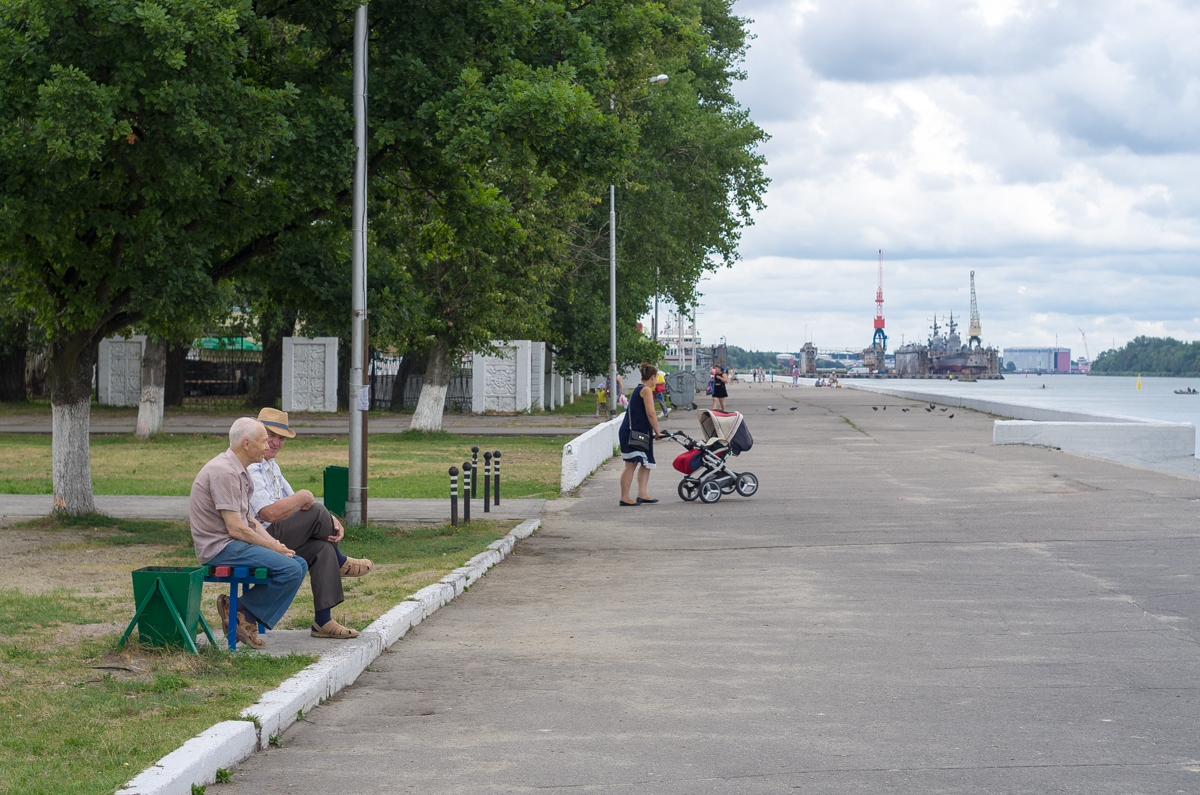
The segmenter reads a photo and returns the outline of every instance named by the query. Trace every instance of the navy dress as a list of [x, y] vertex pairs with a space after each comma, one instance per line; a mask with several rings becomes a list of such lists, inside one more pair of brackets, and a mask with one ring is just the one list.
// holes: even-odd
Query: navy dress
[[[622, 459], [629, 461], [638, 461], [649, 470], [656, 467], [653, 451], [653, 428], [647, 415], [641, 391], [647, 388], [640, 383], [634, 390], [630, 398], [630, 404], [619, 429], [619, 437]], [[630, 429], [651, 435], [649, 451], [632, 450], [629, 446]]]

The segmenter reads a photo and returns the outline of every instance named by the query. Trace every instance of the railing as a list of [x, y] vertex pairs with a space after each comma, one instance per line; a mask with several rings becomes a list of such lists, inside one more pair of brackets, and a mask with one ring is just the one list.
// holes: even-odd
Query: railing
[[262, 355], [261, 351], [229, 350], [213, 350], [193, 348], [188, 353], [184, 361], [184, 406], [212, 406], [225, 405], [240, 407], [258, 375]]
[[[375, 354], [371, 360], [369, 373], [370, 393], [370, 406], [372, 410], [391, 410], [393, 389], [402, 361], [402, 357]], [[458, 369], [452, 373], [446, 396], [446, 410], [461, 413], [470, 412], [472, 405], [472, 373], [470, 369]], [[411, 411], [416, 408], [424, 382], [424, 374], [409, 374], [405, 385], [403, 410]]]

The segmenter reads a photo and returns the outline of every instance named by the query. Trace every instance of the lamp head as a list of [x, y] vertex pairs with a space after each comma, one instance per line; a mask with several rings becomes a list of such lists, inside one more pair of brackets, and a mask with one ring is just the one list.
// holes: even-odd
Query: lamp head
[[669, 76], [665, 74], [660, 74], [654, 77], [649, 78], [649, 82], [653, 84], [665, 84], [669, 80]]

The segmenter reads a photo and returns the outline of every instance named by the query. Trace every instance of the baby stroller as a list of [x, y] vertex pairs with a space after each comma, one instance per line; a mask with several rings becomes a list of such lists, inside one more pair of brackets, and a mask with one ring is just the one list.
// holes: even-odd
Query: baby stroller
[[698, 417], [705, 442], [699, 442], [682, 432], [666, 433], [686, 449], [675, 458], [673, 467], [685, 475], [678, 485], [679, 496], [686, 501], [699, 499], [706, 504], [716, 503], [724, 494], [735, 492], [747, 498], [757, 492], [758, 484], [756, 476], [748, 472], [736, 473], [726, 465], [729, 455], [736, 456], [752, 448], [753, 440], [742, 415], [738, 412], [726, 413], [705, 409], [698, 411]]

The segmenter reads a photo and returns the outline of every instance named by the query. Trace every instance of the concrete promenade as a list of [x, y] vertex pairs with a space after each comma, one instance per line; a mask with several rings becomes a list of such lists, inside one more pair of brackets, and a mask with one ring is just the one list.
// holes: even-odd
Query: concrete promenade
[[[580, 488], [579, 498], [550, 501], [541, 531], [459, 599], [413, 630], [336, 699], [306, 715], [275, 747], [239, 765], [224, 795], [352, 793], [877, 793], [1187, 793], [1199, 791], [1200, 586], [1199, 481], [1040, 448], [991, 446], [992, 419], [964, 410], [924, 412], [924, 403], [855, 391], [733, 385], [728, 407], [744, 411], [757, 444], [734, 465], [757, 473], [761, 491], [749, 499], [731, 495], [712, 506], [678, 500], [670, 461], [680, 448], [658, 441], [659, 466], [650, 483], [659, 505], [617, 508], [617, 466], [608, 466]], [[681, 412], [667, 426], [695, 433], [695, 415]]]

